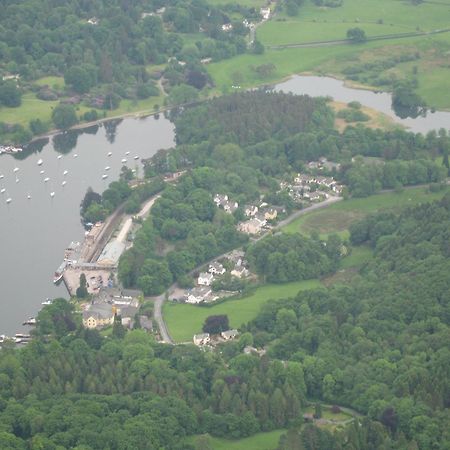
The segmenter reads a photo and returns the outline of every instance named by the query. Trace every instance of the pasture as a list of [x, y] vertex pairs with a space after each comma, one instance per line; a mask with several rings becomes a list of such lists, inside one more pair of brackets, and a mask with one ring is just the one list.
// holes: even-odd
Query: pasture
[[283, 232], [292, 233], [299, 232], [308, 235], [312, 232], [316, 231], [323, 236], [333, 233], [338, 233], [343, 237], [348, 237], [348, 228], [351, 223], [360, 219], [366, 215], [372, 213], [382, 210], [398, 210], [401, 208], [439, 199], [450, 190], [448, 187], [445, 191], [430, 193], [427, 188], [421, 187], [408, 188], [399, 193], [391, 192], [374, 195], [366, 198], [355, 198], [339, 202], [324, 209], [313, 211], [300, 217], [283, 228]]
[[[273, 450], [277, 448], [280, 436], [287, 431], [282, 429], [268, 432], [264, 432], [258, 433], [250, 437], [237, 440], [233, 440], [213, 437], [208, 435], [206, 439], [209, 444], [209, 448], [213, 450]], [[189, 443], [194, 444], [197, 442], [198, 436], [188, 438]]]

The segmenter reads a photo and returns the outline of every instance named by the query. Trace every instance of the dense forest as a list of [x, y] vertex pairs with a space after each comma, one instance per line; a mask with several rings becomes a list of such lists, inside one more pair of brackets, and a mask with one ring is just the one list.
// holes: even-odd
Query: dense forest
[[351, 226], [351, 243], [370, 245], [375, 255], [347, 285], [299, 293], [297, 297], [268, 303], [247, 329], [254, 335], [255, 345], [268, 345], [270, 357], [301, 363], [304, 371], [307, 396], [353, 407], [385, 425], [398, 443], [395, 448], [406, 448], [401, 442], [410, 441], [413, 446], [408, 448], [433, 449], [447, 448], [449, 441], [450, 353], [449, 349], [450, 235], [450, 197], [448, 193], [441, 201], [423, 205], [397, 213], [379, 213]]

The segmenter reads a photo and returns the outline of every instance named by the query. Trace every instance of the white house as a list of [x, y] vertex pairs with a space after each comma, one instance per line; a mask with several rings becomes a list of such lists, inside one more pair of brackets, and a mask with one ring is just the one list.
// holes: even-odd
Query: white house
[[245, 277], [249, 275], [249, 270], [242, 266], [238, 266], [240, 267], [237, 267], [230, 272], [231, 275], [237, 277], [237, 278], [241, 278]]
[[210, 287], [204, 286], [200, 287], [196, 287], [189, 291], [185, 299], [186, 303], [197, 304], [203, 302], [210, 295], [212, 291]]
[[233, 25], [230, 23], [226, 23], [228, 24], [223, 24], [221, 28], [222, 28], [223, 31], [228, 32], [232, 30], [233, 29]]
[[229, 340], [233, 339], [239, 334], [237, 329], [230, 329], [232, 330], [228, 330], [221, 332], [221, 337], [225, 340]]
[[203, 286], [210, 286], [214, 280], [214, 277], [212, 273], [204, 272], [203, 272], [199, 274], [199, 276], [197, 280], [197, 284]]
[[271, 9], [268, 7], [264, 8], [261, 8], [260, 11], [260, 15], [262, 16], [263, 20], [268, 20], [270, 17]]
[[193, 341], [195, 345], [199, 346], [207, 344], [210, 342], [210, 337], [209, 333], [201, 333], [203, 334], [194, 335], [193, 337]]
[[221, 263], [218, 262], [214, 262], [209, 265], [209, 267], [208, 272], [211, 274], [221, 275], [225, 273], [226, 271], [226, 270]]
[[255, 216], [258, 212], [258, 207], [254, 205], [249, 205], [245, 207], [245, 214], [247, 217], [251, 217]]

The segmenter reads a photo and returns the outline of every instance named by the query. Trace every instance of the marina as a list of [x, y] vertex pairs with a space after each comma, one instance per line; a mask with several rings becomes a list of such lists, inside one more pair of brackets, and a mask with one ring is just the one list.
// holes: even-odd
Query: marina
[[[86, 232], [80, 220], [79, 206], [88, 188], [100, 193], [106, 189], [108, 182], [119, 178], [122, 165], [121, 160], [127, 148], [144, 158], [148, 158], [161, 148], [170, 148], [173, 144], [173, 125], [162, 117], [158, 120], [150, 117], [145, 119], [127, 119], [108, 126], [108, 132], [104, 126], [99, 127], [96, 133], [84, 133], [78, 129], [76, 139], [71, 141], [72, 148], [61, 148], [54, 144], [54, 138], [26, 150], [27, 153], [2, 155], [0, 174], [0, 190], [5, 189], [0, 198], [0, 243], [3, 255], [8, 255], [8, 263], [2, 266], [1, 280], [4, 291], [1, 302], [0, 333], [13, 337], [16, 332], [29, 332], [20, 326], [28, 316], [36, 317], [42, 306], [42, 301], [47, 298], [69, 297], [65, 283], [53, 283], [54, 273], [63, 261], [65, 250], [71, 241], [83, 242]], [[102, 249], [85, 246], [88, 255], [80, 255], [79, 260], [90, 261], [95, 249], [97, 259], [108, 241], [100, 235]], [[104, 279], [107, 283], [110, 272], [108, 268], [102, 267]], [[106, 165], [110, 167], [108, 180], [102, 180]], [[83, 269], [93, 274], [94, 267], [87, 265]], [[15, 173], [20, 174], [20, 183], [15, 183]], [[43, 160], [43, 166], [36, 165], [39, 159]], [[48, 183], [43, 182], [44, 177], [49, 177]], [[45, 175], [39, 172], [45, 168]], [[93, 232], [99, 232], [99, 226]], [[50, 192], [56, 193], [52, 198]]]

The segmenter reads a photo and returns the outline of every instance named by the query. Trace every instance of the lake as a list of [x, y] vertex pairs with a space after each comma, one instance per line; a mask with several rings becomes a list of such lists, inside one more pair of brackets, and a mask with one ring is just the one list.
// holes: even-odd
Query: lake
[[[118, 179], [123, 158], [127, 158], [127, 167], [139, 169], [141, 160], [134, 160], [135, 155], [146, 158], [152, 156], [158, 149], [171, 147], [174, 143], [174, 128], [172, 123], [163, 117], [157, 119], [149, 117], [144, 119], [125, 119], [54, 137], [49, 140], [32, 144], [28, 150], [16, 156], [0, 155], [0, 189], [6, 189], [0, 196], [0, 280], [2, 288], [0, 299], [0, 334], [12, 335], [23, 330], [21, 323], [30, 316], [35, 316], [46, 298], [68, 297], [64, 285], [57, 286], [53, 285], [53, 274], [62, 261], [64, 250], [71, 241], [83, 240], [84, 233], [79, 214], [79, 205], [88, 187], [92, 187], [96, 192], [102, 192], [111, 181]], [[346, 88], [341, 81], [325, 77], [296, 76], [276, 86], [276, 90], [316, 96], [331, 96], [338, 101], [348, 102], [354, 100], [385, 113], [416, 132], [426, 132], [433, 129], [450, 128], [450, 113], [439, 112], [415, 119], [401, 119], [396, 117], [390, 106], [390, 94]], [[10, 205], [5, 202], [7, 198], [12, 198]], [[104, 174], [109, 175], [106, 180], [101, 179]], [[40, 158], [44, 163], [38, 165]]]
[[357, 89], [346, 87], [343, 81], [330, 77], [308, 76], [293, 76], [288, 80], [275, 86], [275, 90], [297, 94], [306, 94], [312, 96], [330, 96], [336, 101], [347, 103], [353, 101], [357, 101], [366, 106], [384, 113], [393, 118], [396, 123], [403, 125], [411, 131], [415, 132], [426, 133], [431, 130], [450, 129], [450, 112], [439, 111], [433, 112], [428, 112], [425, 117], [410, 118], [402, 119], [396, 115], [391, 106], [392, 99], [390, 93], [382, 92], [374, 92], [369, 90]]
[[[63, 284], [56, 287], [53, 283], [53, 274], [62, 261], [65, 249], [71, 241], [81, 241], [84, 236], [84, 229], [80, 221], [79, 206], [88, 187], [92, 187], [96, 192], [102, 192], [110, 182], [118, 179], [122, 165], [122, 158], [127, 158], [127, 167], [139, 169], [143, 164], [133, 156], [150, 157], [160, 148], [170, 148], [174, 143], [174, 128], [172, 123], [161, 116], [158, 121], [152, 117], [141, 119], [126, 119], [51, 138], [48, 143], [33, 143], [28, 151], [16, 156], [0, 155], [0, 189], [6, 189], [0, 196], [0, 246], [1, 256], [0, 277], [2, 289], [0, 299], [0, 334], [12, 335], [25, 329], [20, 325], [28, 317], [35, 316], [47, 297], [67, 297], [67, 292]], [[11, 198], [11, 203], [6, 203], [6, 198]], [[38, 165], [40, 158], [44, 163]], [[104, 174], [109, 176], [102, 180]]]

